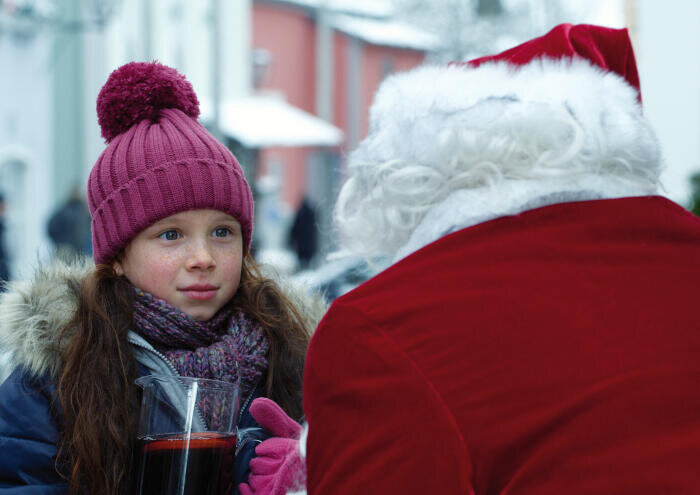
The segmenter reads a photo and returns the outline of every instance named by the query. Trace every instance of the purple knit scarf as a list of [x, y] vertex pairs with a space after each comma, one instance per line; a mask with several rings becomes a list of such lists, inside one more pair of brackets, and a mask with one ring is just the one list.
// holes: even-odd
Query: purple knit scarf
[[235, 313], [227, 308], [221, 309], [210, 321], [202, 322], [195, 320], [175, 307], [137, 288], [134, 306], [134, 319], [135, 331], [145, 338], [174, 365], [179, 374], [183, 376], [212, 379], [234, 382], [240, 377], [241, 397], [246, 398], [268, 367], [267, 354], [269, 343], [262, 327], [249, 319], [241, 312]]

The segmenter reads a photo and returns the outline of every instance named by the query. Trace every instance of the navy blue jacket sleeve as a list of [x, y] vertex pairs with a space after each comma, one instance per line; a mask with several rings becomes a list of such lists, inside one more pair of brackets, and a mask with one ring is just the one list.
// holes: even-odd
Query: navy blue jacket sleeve
[[58, 421], [52, 411], [52, 403], [55, 387], [47, 377], [32, 377], [21, 369], [16, 369], [0, 386], [0, 495], [27, 495], [40, 494], [44, 495], [63, 494], [67, 492], [67, 484], [59, 475], [55, 468], [58, 437]]

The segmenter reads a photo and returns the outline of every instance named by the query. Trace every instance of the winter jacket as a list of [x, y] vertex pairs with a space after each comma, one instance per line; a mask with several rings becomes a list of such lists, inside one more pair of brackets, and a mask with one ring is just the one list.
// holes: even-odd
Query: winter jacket
[[[67, 485], [55, 470], [58, 436], [63, 423], [60, 407], [54, 401], [56, 386], [54, 378], [59, 367], [56, 338], [59, 331], [72, 316], [76, 302], [75, 289], [90, 266], [68, 266], [57, 262], [52, 268], [38, 271], [31, 283], [15, 283], [0, 305], [0, 345], [11, 354], [10, 364], [13, 370], [0, 386], [0, 494], [37, 494], [66, 493]], [[131, 332], [129, 338], [141, 375], [157, 373], [172, 374], [172, 366], [165, 362], [141, 336]], [[242, 404], [238, 425], [240, 433], [258, 439], [264, 439], [266, 434], [250, 415], [249, 406], [254, 398], [261, 395], [261, 387], [258, 383], [253, 394]], [[319, 301], [313, 301], [287, 288], [289, 297], [296, 303], [312, 329], [325, 308]], [[236, 457], [234, 472], [238, 483], [247, 480], [249, 460], [254, 456], [255, 442], [247, 442]], [[0, 369], [0, 381], [4, 377]]]
[[[59, 437], [59, 425], [63, 424], [60, 411], [55, 410], [51, 403], [56, 391], [56, 385], [48, 374], [40, 377], [33, 376], [25, 370], [17, 368], [0, 387], [0, 443], [3, 447], [0, 451], [0, 493], [14, 494], [37, 493], [65, 493], [67, 488], [66, 483], [53, 468], [57, 451], [56, 443]], [[258, 384], [256, 391], [250, 395], [242, 406], [239, 415], [238, 426], [245, 435], [256, 440], [263, 440], [269, 437], [268, 433], [259, 426], [249, 412], [250, 403], [256, 398], [261, 396]], [[246, 442], [236, 456], [234, 468], [234, 479], [243, 482], [247, 480], [249, 473], [248, 463], [255, 455], [256, 442]]]
[[665, 493], [691, 495], [700, 488], [700, 323], [697, 310], [697, 283], [700, 278], [700, 219], [662, 197], [635, 197], [550, 205], [490, 220], [450, 233], [406, 256], [388, 269], [334, 302], [314, 334], [308, 351], [304, 383], [304, 407], [309, 427], [307, 449], [308, 494], [521, 494], [556, 495]]

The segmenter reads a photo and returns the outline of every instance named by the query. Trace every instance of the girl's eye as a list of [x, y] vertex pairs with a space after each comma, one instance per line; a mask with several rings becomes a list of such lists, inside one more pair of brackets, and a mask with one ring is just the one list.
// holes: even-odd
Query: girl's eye
[[226, 237], [232, 234], [231, 230], [227, 227], [219, 227], [214, 230], [213, 235], [216, 237]]
[[180, 236], [179, 232], [175, 230], [167, 230], [159, 235], [160, 238], [168, 241], [172, 241], [177, 240]]

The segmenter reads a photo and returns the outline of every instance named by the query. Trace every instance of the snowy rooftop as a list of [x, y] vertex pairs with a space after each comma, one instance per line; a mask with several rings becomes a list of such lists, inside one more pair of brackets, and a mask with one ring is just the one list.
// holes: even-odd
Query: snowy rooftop
[[387, 0], [275, 0], [281, 3], [312, 9], [319, 9], [322, 5], [326, 7], [331, 15], [330, 24], [336, 29], [371, 44], [413, 49], [423, 51], [435, 50], [439, 45], [439, 39], [433, 35], [407, 24], [391, 19], [396, 14], [396, 10], [391, 1]]
[[[340, 129], [313, 115], [291, 105], [279, 97], [264, 95], [252, 95], [226, 101], [222, 104], [220, 120], [221, 132], [250, 148], [284, 147], [323, 146], [336, 146], [342, 143], [344, 136]], [[211, 107], [207, 102], [201, 101], [202, 120], [207, 121], [213, 117]]]
[[281, 2], [314, 9], [320, 8], [323, 4], [330, 11], [373, 17], [386, 17], [394, 14], [395, 10], [390, 1], [384, 0], [277, 0]]
[[436, 36], [399, 21], [362, 18], [345, 15], [334, 15], [329, 22], [336, 29], [373, 45], [398, 47], [424, 51], [430, 51], [439, 47], [439, 40]]

